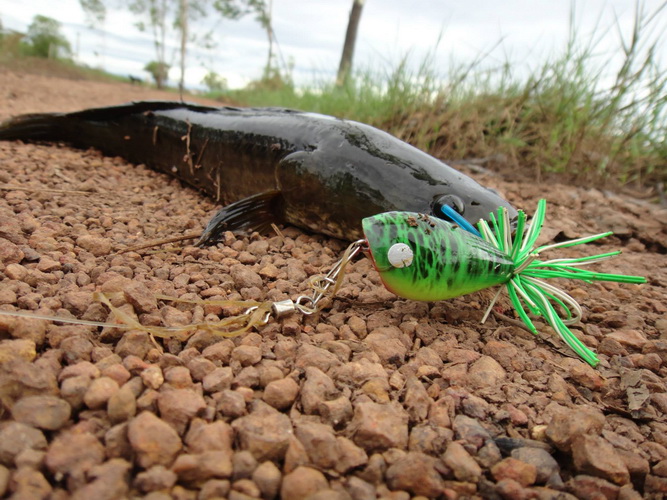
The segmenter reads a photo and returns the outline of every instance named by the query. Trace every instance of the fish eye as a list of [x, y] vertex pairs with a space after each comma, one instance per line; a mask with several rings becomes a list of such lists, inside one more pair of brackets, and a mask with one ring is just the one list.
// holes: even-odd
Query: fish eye
[[437, 198], [436, 198], [433, 204], [433, 213], [437, 216], [442, 216], [443, 212], [443, 207], [447, 206], [451, 208], [456, 211], [459, 215], [463, 215], [465, 211], [465, 205], [462, 199], [457, 196], [453, 195], [443, 195]]
[[413, 260], [414, 254], [411, 248], [406, 243], [396, 243], [389, 248], [387, 255], [388, 260], [391, 265], [396, 268], [402, 268], [410, 266]]

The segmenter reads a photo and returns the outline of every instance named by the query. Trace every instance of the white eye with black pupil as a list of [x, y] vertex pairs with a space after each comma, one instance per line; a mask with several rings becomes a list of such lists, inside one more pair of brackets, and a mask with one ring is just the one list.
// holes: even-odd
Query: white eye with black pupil
[[407, 244], [401, 243], [396, 243], [389, 248], [387, 256], [390, 264], [396, 268], [402, 268], [410, 266], [413, 260], [414, 255], [412, 250]]

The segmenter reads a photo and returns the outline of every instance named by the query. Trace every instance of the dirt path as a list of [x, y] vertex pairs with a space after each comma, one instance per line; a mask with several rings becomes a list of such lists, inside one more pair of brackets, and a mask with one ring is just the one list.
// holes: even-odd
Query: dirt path
[[[147, 333], [0, 316], [0, 497], [33, 498], [269, 499], [550, 498], [663, 498], [667, 493], [667, 211], [644, 202], [590, 188], [503, 181], [497, 177], [477, 178], [531, 214], [540, 196], [549, 201], [543, 240], [571, 238], [611, 230], [617, 234], [576, 253], [622, 249], [624, 255], [596, 266], [601, 271], [647, 276], [647, 285], [562, 284], [584, 307], [584, 322], [572, 330], [602, 358], [596, 370], [581, 361], [543, 324], [540, 338], [496, 317], [479, 324], [492, 290], [433, 305], [402, 300], [385, 291], [367, 259], [353, 263], [337, 300], [317, 317], [285, 319], [238, 338], [221, 340], [202, 330], [183, 341], [168, 339], [152, 342]], [[307, 288], [307, 277], [327, 269], [341, 255], [344, 243], [284, 227], [282, 237], [232, 237], [214, 248], [117, 254], [119, 249], [152, 240], [200, 230], [217, 207], [211, 200], [165, 176], [114, 158], [62, 146], [0, 143], [0, 307], [104, 321], [109, 311], [92, 298], [96, 289], [111, 293], [114, 305], [147, 325], [176, 325], [216, 318], [221, 306], [180, 304], [154, 300], [157, 293], [182, 298], [278, 300], [295, 296]], [[139, 87], [0, 73], [0, 119], [27, 112], [62, 111], [148, 99], [174, 99], [175, 95]], [[506, 299], [500, 302], [506, 314], [513, 316]]]

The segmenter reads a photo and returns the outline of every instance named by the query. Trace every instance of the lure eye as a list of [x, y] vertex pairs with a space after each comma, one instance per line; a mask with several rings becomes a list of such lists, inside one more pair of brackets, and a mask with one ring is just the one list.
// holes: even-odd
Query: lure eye
[[402, 268], [410, 266], [413, 260], [414, 254], [411, 248], [407, 244], [401, 243], [396, 243], [389, 248], [387, 256], [389, 262], [393, 267], [398, 268]]
[[465, 211], [465, 205], [461, 198], [457, 196], [453, 195], [443, 195], [438, 198], [434, 201], [433, 208], [433, 212], [436, 216], [440, 216], [443, 212], [443, 208], [446, 206], [451, 208], [459, 214], [463, 215]]

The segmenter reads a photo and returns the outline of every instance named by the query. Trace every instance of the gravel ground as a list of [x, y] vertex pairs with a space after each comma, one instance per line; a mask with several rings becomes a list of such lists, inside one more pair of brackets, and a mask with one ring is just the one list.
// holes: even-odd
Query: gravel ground
[[[489, 176], [477, 178], [531, 213], [539, 197], [549, 198], [545, 238], [571, 238], [613, 229], [616, 235], [582, 251], [623, 249], [622, 257], [598, 265], [599, 270], [647, 276], [647, 285], [564, 284], [583, 306], [586, 320], [572, 330], [602, 358], [597, 370], [575, 358], [547, 327], [539, 338], [514, 325], [493, 317], [483, 325], [479, 322], [492, 291], [438, 303], [420, 303], [398, 299], [384, 290], [366, 258], [352, 264], [338, 297], [318, 316], [286, 318], [234, 339], [222, 339], [200, 330], [185, 339], [152, 340], [145, 331], [70, 325], [31, 319], [0, 317], [0, 493], [10, 498], [293, 499], [406, 499], [410, 498], [605, 499], [663, 498], [667, 492], [667, 213], [655, 205], [595, 189], [554, 184], [541, 185]], [[281, 300], [307, 289], [306, 277], [326, 270], [342, 253], [345, 243], [287, 227], [279, 235], [226, 236], [225, 242], [207, 249], [162, 247], [146, 251], [117, 253], [131, 245], [201, 230], [216, 207], [211, 200], [165, 176], [98, 153], [57, 145], [0, 143], [0, 307], [104, 321], [109, 310], [93, 299], [93, 291], [116, 292], [113, 305], [146, 325], [180, 325], [213, 318], [226, 308], [155, 300], [156, 293], [180, 298]], [[129, 85], [83, 82], [5, 72], [0, 75], [0, 118], [29, 112], [65, 110], [176, 96]], [[511, 316], [506, 299], [500, 306]]]

